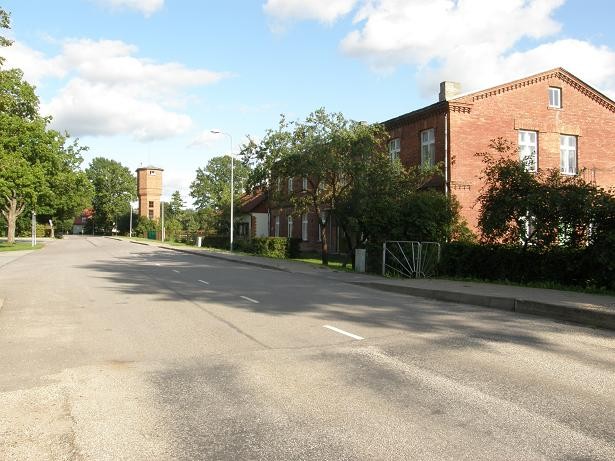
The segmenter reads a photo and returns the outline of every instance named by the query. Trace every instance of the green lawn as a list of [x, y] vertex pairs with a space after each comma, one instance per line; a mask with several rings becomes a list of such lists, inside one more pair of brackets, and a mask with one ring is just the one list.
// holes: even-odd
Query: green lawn
[[[353, 272], [352, 267], [349, 261], [346, 267], [342, 267], [343, 257], [336, 255], [329, 255], [329, 262], [328, 266], [330, 269], [349, 272]], [[322, 261], [319, 254], [307, 254], [303, 256], [304, 257], [291, 259], [293, 261], [297, 261], [322, 266]]]
[[43, 248], [43, 244], [37, 244], [36, 246], [32, 247], [31, 243], [27, 242], [18, 242], [14, 244], [9, 244], [6, 242], [0, 242], [0, 252], [5, 251], [16, 251], [31, 250]]

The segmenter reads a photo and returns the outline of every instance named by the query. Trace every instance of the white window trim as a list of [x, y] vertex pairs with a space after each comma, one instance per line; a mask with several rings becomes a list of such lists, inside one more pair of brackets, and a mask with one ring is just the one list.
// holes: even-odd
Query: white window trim
[[[560, 172], [565, 175], [573, 176], [577, 175], [578, 153], [578, 140], [577, 136], [560, 134]], [[573, 158], [573, 162], [570, 162], [570, 153], [574, 152]], [[564, 142], [572, 140], [574, 144], [571, 149], [571, 144]]]
[[302, 240], [304, 241], [308, 241], [308, 214], [303, 214], [302, 217]]
[[279, 216], [275, 216], [274, 223], [274, 235], [275, 237], [279, 237], [280, 235], [280, 216], [278, 215]]
[[[520, 161], [523, 162], [528, 172], [536, 172], [538, 168], [538, 132], [531, 130], [519, 130], [518, 135], [518, 141]], [[526, 134], [528, 138], [532, 133], [535, 139], [534, 143], [523, 141], [521, 140]], [[528, 156], [527, 152], [528, 148], [530, 151]]]
[[289, 178], [288, 179], [288, 193], [294, 192], [293, 191], [293, 178], [291, 177]]
[[287, 219], [287, 237], [290, 238], [292, 237], [293, 225], [293, 219], [292, 215], [289, 215]]
[[[420, 133], [421, 149], [421, 164], [424, 165], [435, 166], [435, 128], [431, 128], [426, 130], [422, 130]], [[427, 139], [424, 139], [424, 134], [427, 134]]]
[[308, 181], [307, 177], [303, 177], [302, 182], [302, 189], [303, 191], [307, 191], [308, 189]]
[[388, 146], [389, 156], [391, 160], [392, 161], [401, 159], [400, 158], [400, 138], [394, 138], [389, 141]]
[[[562, 92], [561, 88], [557, 87], [549, 87], [548, 96], [549, 100], [548, 101], [548, 107], [550, 108], [554, 108], [561, 109], [562, 107]], [[555, 101], [553, 105], [552, 103], [552, 95], [553, 95], [556, 94], [557, 96], [557, 101]]]

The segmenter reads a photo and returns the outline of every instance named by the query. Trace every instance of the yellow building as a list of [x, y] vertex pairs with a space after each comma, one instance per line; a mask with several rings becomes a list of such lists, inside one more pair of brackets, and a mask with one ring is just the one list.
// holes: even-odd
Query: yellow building
[[137, 189], [139, 205], [139, 216], [147, 217], [153, 220], [160, 220], [160, 203], [162, 191], [162, 175], [163, 169], [151, 166], [141, 167], [136, 170], [137, 176]]

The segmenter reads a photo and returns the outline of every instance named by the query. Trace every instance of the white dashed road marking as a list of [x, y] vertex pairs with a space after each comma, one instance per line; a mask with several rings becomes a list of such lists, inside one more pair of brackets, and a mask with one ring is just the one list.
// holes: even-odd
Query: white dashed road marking
[[208, 285], [209, 285], [209, 282], [201, 280], [198, 280], [198, 282]]
[[350, 333], [338, 328], [328, 325], [324, 325], [323, 327], [331, 330], [336, 332], [350, 337], [357, 340], [363, 340], [364, 338], [360, 336]]
[[253, 303], [259, 303], [259, 301], [253, 299], [245, 296], [240, 296], [241, 298]]
[[180, 273], [180, 271], [173, 269], [173, 272], [178, 273]]

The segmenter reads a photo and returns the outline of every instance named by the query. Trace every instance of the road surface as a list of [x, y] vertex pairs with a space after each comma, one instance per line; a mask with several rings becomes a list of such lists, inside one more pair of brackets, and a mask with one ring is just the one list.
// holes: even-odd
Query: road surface
[[167, 459], [364, 460], [501, 460], [615, 460], [615, 333], [514, 314], [371, 290], [314, 276], [290, 274], [104, 238], [80, 237], [56, 242], [0, 267], [0, 460], [163, 460]]

